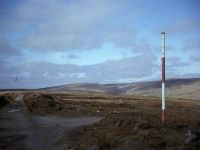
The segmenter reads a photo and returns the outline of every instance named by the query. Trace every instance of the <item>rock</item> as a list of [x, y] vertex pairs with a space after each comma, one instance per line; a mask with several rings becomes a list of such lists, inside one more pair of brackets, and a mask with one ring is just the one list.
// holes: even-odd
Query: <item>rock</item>
[[23, 96], [23, 94], [19, 94], [15, 99], [15, 101], [23, 101], [24, 94]]
[[117, 111], [113, 110], [114, 111], [110, 111], [109, 114], [119, 114], [121, 112]]
[[200, 133], [192, 131], [189, 129], [188, 130], [185, 135], [185, 143], [187, 143], [187, 144], [195, 141], [200, 140]]

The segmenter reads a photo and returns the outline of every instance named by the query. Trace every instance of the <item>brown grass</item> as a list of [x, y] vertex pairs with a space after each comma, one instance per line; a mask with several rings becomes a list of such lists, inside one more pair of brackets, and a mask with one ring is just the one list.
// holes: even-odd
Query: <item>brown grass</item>
[[[93, 95], [83, 94], [66, 94], [46, 93], [40, 94], [32, 93], [28, 93], [23, 97], [27, 108], [34, 112], [62, 113], [83, 115], [88, 114], [105, 116], [105, 118], [100, 122], [93, 125], [82, 128], [72, 133], [73, 135], [71, 147], [78, 150], [88, 150], [86, 149], [98, 150], [117, 149], [115, 150], [146, 149], [190, 149], [194, 150], [200, 148], [200, 140], [198, 139], [185, 144], [185, 135], [188, 129], [198, 134], [200, 133], [200, 101], [183, 99], [167, 99], [166, 125], [160, 124], [160, 118], [161, 102], [160, 98], [154, 97], [130, 96], [118, 96], [97, 94]], [[56, 105], [62, 106], [61, 109], [57, 109]]]

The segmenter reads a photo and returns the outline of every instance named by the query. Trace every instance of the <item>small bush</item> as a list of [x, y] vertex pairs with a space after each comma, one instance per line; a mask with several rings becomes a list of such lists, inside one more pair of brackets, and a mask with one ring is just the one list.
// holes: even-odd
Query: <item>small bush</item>
[[53, 97], [48, 95], [42, 94], [37, 95], [35, 94], [27, 94], [29, 95], [25, 95], [24, 100], [25, 105], [28, 111], [36, 113], [52, 113], [56, 111], [58, 111], [62, 109], [62, 106], [61, 102], [56, 101]]

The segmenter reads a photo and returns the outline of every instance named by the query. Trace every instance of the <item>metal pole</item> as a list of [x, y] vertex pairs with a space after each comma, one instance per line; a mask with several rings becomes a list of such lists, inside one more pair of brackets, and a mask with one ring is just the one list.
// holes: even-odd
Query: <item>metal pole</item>
[[165, 111], [166, 107], [165, 102], [166, 104], [165, 93], [165, 32], [163, 32], [161, 33], [162, 37], [162, 108], [161, 121], [164, 125], [165, 122]]

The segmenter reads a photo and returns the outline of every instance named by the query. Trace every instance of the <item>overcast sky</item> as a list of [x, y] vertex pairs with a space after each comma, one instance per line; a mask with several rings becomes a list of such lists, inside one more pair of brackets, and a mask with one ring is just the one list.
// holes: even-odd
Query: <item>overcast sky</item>
[[116, 83], [131, 82], [151, 80], [160, 80], [161, 76], [161, 31], [166, 31], [166, 59], [167, 63], [166, 70], [166, 78], [179, 78], [200, 77], [200, 0], [0, 0], [0, 88], [35, 88], [73, 83], [97, 82], [100, 83]]

